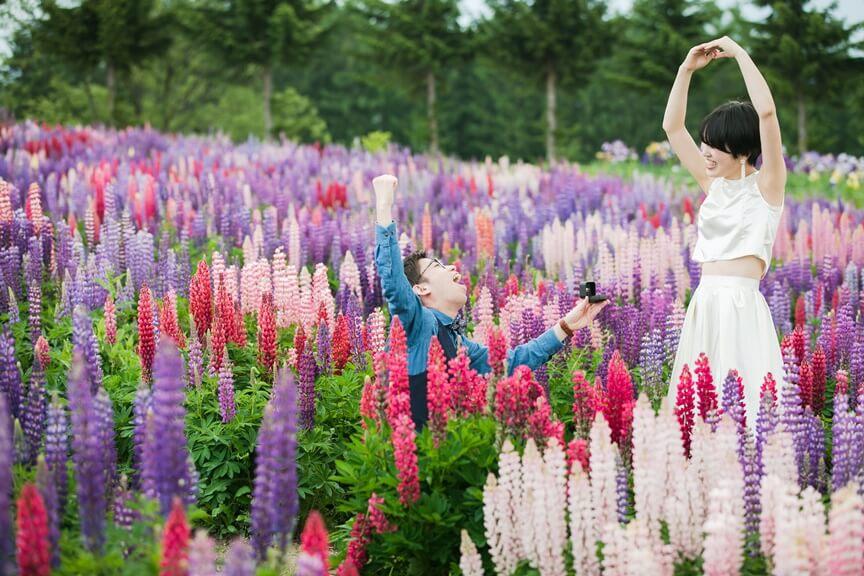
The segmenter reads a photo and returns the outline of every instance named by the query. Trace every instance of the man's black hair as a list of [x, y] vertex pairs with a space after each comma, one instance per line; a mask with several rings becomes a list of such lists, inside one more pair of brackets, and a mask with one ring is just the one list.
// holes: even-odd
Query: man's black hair
[[747, 155], [748, 163], [755, 166], [758, 158], [761, 154], [761, 144], [759, 128], [759, 117], [752, 103], [733, 100], [720, 105], [707, 115], [702, 121], [699, 132], [701, 141], [716, 149], [723, 150], [735, 156]]
[[428, 257], [425, 250], [416, 250], [403, 260], [403, 266], [405, 274], [412, 286], [420, 282], [421, 269], [420, 268], [420, 260]]

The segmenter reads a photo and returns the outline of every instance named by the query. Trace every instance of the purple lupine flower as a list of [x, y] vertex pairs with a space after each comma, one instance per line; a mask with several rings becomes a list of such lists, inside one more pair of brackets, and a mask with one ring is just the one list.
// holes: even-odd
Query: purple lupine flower
[[31, 336], [31, 340], [34, 344], [41, 333], [41, 312], [42, 308], [41, 304], [42, 298], [40, 284], [31, 284], [28, 289], [28, 322]]
[[44, 373], [38, 361], [33, 363], [27, 395], [22, 417], [22, 423], [26, 436], [27, 446], [25, 462], [29, 464], [35, 463], [42, 444], [42, 438], [46, 424], [46, 404], [47, 404]]
[[86, 362], [85, 368], [90, 385], [91, 395], [95, 395], [98, 388], [102, 386], [103, 375], [98, 341], [93, 331], [92, 322], [86, 309], [83, 305], [77, 305], [73, 314], [73, 346], [82, 353]]
[[184, 429], [185, 420], [183, 375], [183, 362], [176, 347], [171, 339], [165, 338], [160, 342], [154, 362], [152, 407], [146, 420], [146, 436], [142, 456], [142, 488], [147, 495], [158, 500], [163, 516], [170, 512], [172, 500], [176, 496], [180, 497], [187, 506], [191, 503], [194, 490], [189, 462], [189, 455]]
[[230, 360], [226, 356], [219, 371], [218, 394], [221, 415], [223, 423], [227, 423], [233, 420], [235, 416], [235, 408], [234, 389], [233, 372]]
[[140, 519], [140, 512], [130, 507], [130, 503], [134, 498], [134, 494], [129, 487], [125, 473], [120, 479], [116, 490], [115, 491], [112, 505], [113, 509], [113, 516], [114, 524], [125, 529], [131, 529], [132, 525], [135, 521]]
[[8, 306], [7, 310], [9, 322], [10, 325], [16, 323], [20, 321], [20, 313], [18, 304], [17, 299], [14, 293], [10, 288], [8, 292]]
[[47, 420], [45, 440], [45, 448], [46, 462], [53, 475], [58, 497], [58, 507], [61, 512], [65, 507], [68, 485], [68, 472], [67, 468], [68, 454], [69, 423], [65, 409], [55, 392], [47, 411]]
[[358, 371], [365, 371], [366, 365], [366, 358], [362, 338], [362, 321], [360, 306], [355, 295], [349, 293], [346, 304], [346, 310], [345, 314], [348, 322], [353, 362]]
[[854, 469], [854, 444], [856, 440], [855, 417], [854, 413], [848, 411], [848, 398], [846, 394], [835, 395], [832, 435], [833, 439], [832, 456], [832, 490], [836, 491], [843, 487], [856, 477], [859, 470]]
[[5, 326], [0, 334], [0, 393], [5, 394], [8, 400], [10, 413], [13, 420], [21, 417], [23, 400], [21, 376], [15, 355], [15, 340], [13, 335]]
[[99, 413], [94, 396], [90, 393], [90, 382], [86, 371], [84, 355], [77, 349], [74, 355], [67, 386], [73, 432], [72, 441], [81, 532], [85, 547], [93, 553], [99, 552], [104, 541], [104, 532], [106, 508], [106, 491], [109, 473], [104, 467], [106, 459], [103, 455], [105, 434], [101, 429], [104, 422]]
[[311, 348], [307, 342], [299, 359], [299, 377], [300, 383], [299, 387], [300, 405], [300, 426], [305, 429], [311, 429], [314, 423], [315, 409], [315, 381], [316, 369], [315, 360]]
[[655, 327], [643, 335], [639, 361], [642, 384], [642, 390], [646, 392], [652, 404], [659, 402], [663, 393], [664, 383], [662, 377], [662, 372], [665, 353], [659, 327]]
[[[761, 463], [758, 459], [753, 437], [747, 434], [743, 439], [743, 447], [739, 450], [740, 454], [739, 459], [742, 463], [742, 468], [744, 484], [743, 498], [744, 504], [745, 528], [748, 535], [748, 551], [751, 556], [755, 556], [758, 552], [758, 538], [754, 537], [758, 534], [761, 512], [761, 481], [763, 476]], [[739, 436], [739, 441], [743, 437]]]
[[856, 334], [853, 308], [851, 302], [848, 302], [840, 308], [837, 318], [837, 342], [836, 359], [837, 363], [843, 362], [844, 364], [851, 359], [852, 348]]
[[187, 377], [187, 384], [196, 388], [200, 387], [203, 368], [203, 353], [200, 341], [198, 337], [192, 316], [190, 314], [190, 332], [188, 352]]
[[806, 483], [820, 491], [824, 482], [823, 473], [825, 443], [824, 436], [824, 430], [821, 420], [818, 416], [813, 414], [811, 409], [808, 405], [804, 410], [804, 415], [806, 435], [806, 452], [805, 463], [807, 472], [806, 477]]
[[804, 412], [802, 406], [800, 389], [798, 381], [798, 366], [795, 360], [794, 352], [790, 347], [782, 349], [784, 365], [784, 385], [781, 392], [780, 408], [780, 427], [792, 436], [799, 476], [799, 483], [802, 487], [806, 486], [805, 465], [805, 456], [807, 452], [807, 424], [804, 418]]
[[117, 459], [117, 455], [115, 442], [113, 405], [107, 393], [104, 388], [100, 387], [97, 392], [94, 398], [94, 405], [98, 416], [100, 420], [99, 435], [99, 440], [102, 447], [103, 468], [106, 472], [106, 489], [109, 496], [113, 488], [114, 477], [116, 469]]
[[55, 568], [59, 566], [60, 560], [59, 539], [60, 541], [60, 512], [58, 495], [54, 476], [50, 470], [43, 456], [39, 455], [36, 471], [36, 482], [46, 510], [48, 520], [50, 544], [52, 553], [52, 564]]
[[317, 365], [319, 374], [329, 375], [331, 372], [332, 363], [331, 350], [330, 331], [325, 321], [321, 321], [318, 326], [317, 333]]
[[850, 367], [849, 371], [850, 383], [850, 395], [854, 404], [857, 400], [857, 396], [864, 388], [864, 328], [859, 328], [857, 337], [853, 343], [850, 358]]
[[11, 500], [13, 485], [12, 467], [14, 458], [13, 451], [12, 424], [10, 411], [7, 406], [7, 398], [5, 394], [0, 393], [0, 574], [15, 574], [13, 538]]
[[141, 482], [140, 476], [143, 465], [143, 456], [144, 446], [146, 439], [146, 425], [148, 412], [152, 407], [152, 393], [147, 383], [140, 380], [133, 406], [133, 423], [134, 427], [133, 442], [132, 465], [133, 475], [131, 479], [131, 484], [133, 488], [140, 488]]
[[255, 552], [251, 546], [243, 539], [237, 537], [231, 545], [226, 555], [223, 576], [254, 576], [256, 567], [255, 556]]
[[252, 505], [252, 525], [253, 543], [260, 558], [264, 558], [268, 547], [275, 542], [282, 552], [291, 540], [299, 507], [297, 488], [296, 450], [297, 416], [296, 387], [293, 375], [289, 369], [283, 366], [277, 373], [277, 379], [271, 399], [267, 406], [259, 433], [256, 454], [256, 474]]
[[728, 413], [736, 425], [738, 431], [739, 443], [738, 447], [740, 459], [742, 455], [743, 443], [743, 438], [746, 434], [747, 429], [746, 422], [746, 415], [741, 386], [741, 378], [736, 370], [730, 369], [723, 383], [722, 398], [722, 409], [723, 413]]

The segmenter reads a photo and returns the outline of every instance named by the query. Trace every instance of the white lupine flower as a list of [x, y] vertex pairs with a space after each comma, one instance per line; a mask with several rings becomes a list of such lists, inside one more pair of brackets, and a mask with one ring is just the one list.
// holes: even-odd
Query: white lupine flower
[[640, 394], [633, 412], [633, 469], [634, 497], [636, 517], [643, 521], [650, 532], [659, 534], [662, 507], [665, 499], [665, 477], [666, 469], [665, 446], [658, 444], [656, 419], [646, 394]]
[[[790, 482], [788, 490], [781, 490], [775, 509], [776, 537], [774, 559], [774, 573], [783, 575], [810, 574], [817, 574], [820, 557], [819, 552], [821, 546], [824, 529], [824, 510], [820, 510], [821, 506], [819, 494], [810, 487], [802, 491], [800, 500], [796, 494], [796, 490]], [[817, 542], [812, 542], [815, 533]]]
[[481, 558], [474, 543], [464, 528], [461, 532], [461, 544], [460, 549], [461, 553], [460, 564], [460, 568], [465, 576], [483, 576], [484, 574]]
[[590, 460], [592, 499], [597, 525], [603, 527], [610, 523], [617, 523], [617, 507], [615, 449], [611, 441], [611, 431], [605, 417], [601, 414], [597, 414], [590, 433]]
[[577, 574], [588, 576], [599, 576], [600, 568], [596, 553], [597, 543], [599, 537], [593, 511], [591, 493], [591, 486], [587, 473], [577, 463], [573, 468], [569, 479], [568, 502], [570, 536], [572, 544], [573, 565]]
[[497, 518], [499, 529], [502, 533], [502, 546], [504, 557], [504, 566], [514, 569], [520, 558], [525, 557], [519, 531], [516, 526], [521, 526], [527, 518], [522, 508], [523, 490], [522, 466], [519, 454], [515, 450], [508, 438], [502, 446], [502, 451], [499, 459], [498, 496], [498, 502], [496, 506]]
[[547, 525], [545, 515], [545, 496], [544, 485], [545, 481], [542, 458], [533, 439], [529, 437], [525, 447], [522, 460], [522, 475], [524, 484], [523, 515], [521, 515], [520, 532], [525, 555], [533, 567], [539, 569], [541, 559], [544, 555]]
[[864, 500], [857, 492], [857, 483], [851, 482], [832, 494], [829, 516], [829, 531], [822, 549], [822, 574], [836, 576], [860, 576], [864, 562]]
[[704, 526], [706, 534], [703, 556], [703, 568], [705, 576], [724, 576], [739, 574], [743, 561], [743, 551], [744, 527], [743, 516], [738, 509], [741, 507], [742, 489], [740, 483], [736, 486], [733, 477], [723, 477], [710, 493], [707, 519]]
[[[545, 521], [545, 530], [542, 537], [538, 538], [536, 533], [535, 538], [544, 545], [540, 555], [540, 571], [543, 576], [562, 576], [566, 573], [564, 555], [564, 551], [567, 545], [566, 508], [566, 460], [564, 452], [559, 442], [555, 439], [549, 439], [544, 455], [543, 462], [544, 481], [541, 487], [544, 505], [542, 511]], [[542, 500], [538, 497], [535, 501], [535, 506]]]
[[602, 566], [604, 576], [629, 576], [627, 561], [627, 551], [628, 545], [624, 529], [615, 521], [606, 523], [602, 531], [602, 540], [604, 544]]

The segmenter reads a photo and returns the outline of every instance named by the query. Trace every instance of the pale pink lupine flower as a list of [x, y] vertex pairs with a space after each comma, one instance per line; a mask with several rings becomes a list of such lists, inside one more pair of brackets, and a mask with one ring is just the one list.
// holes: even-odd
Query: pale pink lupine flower
[[358, 300], [362, 301], [361, 277], [359, 269], [352, 253], [349, 249], [346, 253], [340, 266], [339, 275], [340, 286], [347, 287]]
[[[301, 233], [299, 224], [292, 205], [288, 218], [287, 231], [288, 229], [288, 241], [287, 250], [288, 264], [293, 266], [299, 270], [303, 265], [301, 239]], [[283, 223], [283, 230], [286, 228]]]
[[659, 535], [662, 506], [666, 498], [666, 473], [667, 467], [666, 446], [658, 442], [658, 423], [647, 395], [640, 394], [633, 412], [633, 431], [632, 448], [635, 515], [642, 520], [652, 535]]
[[568, 494], [569, 527], [572, 546], [571, 550], [575, 573], [586, 576], [600, 576], [600, 567], [596, 552], [596, 543], [599, 538], [598, 529], [595, 521], [591, 495], [591, 486], [587, 473], [579, 466], [573, 466], [569, 479]]
[[27, 201], [29, 202], [30, 215], [30, 219], [33, 223], [34, 231], [37, 235], [40, 233], [43, 225], [43, 213], [41, 203], [40, 187], [35, 181], [29, 185]]
[[260, 310], [262, 300], [266, 296], [272, 296], [273, 292], [273, 289], [271, 277], [271, 268], [270, 263], [267, 259], [261, 258], [256, 263], [257, 269], [256, 273], [257, 285], [257, 289], [255, 298], [256, 310]]
[[369, 316], [367, 322], [367, 344], [369, 352], [375, 353], [384, 350], [386, 340], [385, 335], [385, 318], [383, 313], [380, 308], [376, 308]]
[[628, 544], [626, 549], [628, 572], [631, 576], [672, 576], [674, 569], [674, 558], [671, 546], [664, 544], [660, 538], [659, 532], [654, 536], [645, 522], [638, 517], [626, 525], [625, 535]]
[[[522, 458], [523, 497], [521, 514], [516, 516], [522, 520], [515, 525], [523, 546], [524, 557], [528, 559], [532, 566], [539, 569], [543, 545], [541, 541], [544, 537], [545, 523], [542, 495], [544, 478], [543, 463], [542, 458], [533, 439], [529, 438], [526, 443]], [[539, 492], [540, 502], [536, 502]]]
[[249, 264], [254, 263], [257, 259], [257, 252], [253, 243], [251, 239], [248, 235], [245, 235], [242, 244], [242, 250], [244, 267]]
[[548, 328], [557, 323], [560, 318], [559, 300], [557, 296], [553, 300], [551, 297], [543, 307], [543, 314], [544, 326]]
[[483, 496], [484, 510], [484, 526], [489, 552], [498, 574], [508, 574], [513, 572], [523, 556], [521, 543], [515, 524], [525, 521], [521, 505], [523, 494], [522, 471], [520, 458], [509, 439], [505, 439], [499, 458], [499, 471], [500, 481], [491, 472], [488, 477]]
[[732, 477], [724, 477], [712, 491], [709, 497], [708, 513], [704, 528], [706, 535], [703, 554], [703, 571], [706, 576], [726, 576], [739, 574], [743, 561], [743, 545], [744, 527], [742, 515], [736, 509], [740, 507], [741, 493], [741, 486], [736, 486]]
[[548, 276], [554, 278], [564, 278], [571, 274], [579, 255], [575, 249], [576, 243], [573, 220], [569, 219], [563, 223], [556, 217], [551, 223], [547, 223], [541, 231], [539, 240], [541, 244], [545, 271]]
[[272, 270], [273, 293], [274, 299], [273, 303], [276, 314], [276, 323], [278, 328], [287, 328], [290, 324], [287, 312], [290, 306], [289, 281], [287, 265], [284, 253], [279, 246], [274, 252], [272, 262]]
[[[707, 495], [705, 482], [703, 482], [704, 466], [704, 454], [711, 449], [711, 435], [710, 426], [698, 418], [691, 437], [691, 460], [684, 456], [679, 434], [674, 443], [669, 444], [677, 446], [677, 450], [671, 450], [668, 454], [668, 463], [669, 493], [664, 504], [664, 514], [669, 527], [670, 542], [676, 552], [687, 558], [696, 558], [702, 551], [702, 526], [705, 520]], [[677, 434], [677, 422], [669, 412], [667, 425]]]
[[[259, 257], [265, 253], [264, 248], [264, 237], [262, 224], [259, 221], [255, 226], [253, 230], [252, 241], [255, 251], [256, 255]], [[255, 213], [258, 213], [257, 209]]]
[[789, 488], [780, 491], [775, 509], [776, 535], [773, 559], [774, 574], [817, 574], [821, 555], [821, 547], [824, 541], [825, 512], [821, 502], [819, 493], [809, 486], [801, 492], [800, 498], [796, 495], [797, 491], [793, 485], [787, 484]]
[[834, 576], [860, 576], [864, 567], [864, 501], [858, 493], [856, 483], [852, 482], [832, 494], [828, 525], [829, 530], [823, 549], [822, 574]]
[[226, 290], [234, 303], [239, 302], [240, 296], [238, 278], [239, 271], [236, 265], [231, 265], [226, 268], [224, 275], [224, 281]]
[[432, 221], [428, 201], [424, 206], [421, 227], [422, 246], [424, 250], [429, 251], [433, 250], [433, 238]]
[[335, 330], [336, 315], [335, 310], [335, 300], [330, 289], [328, 277], [328, 269], [326, 265], [320, 262], [316, 264], [312, 280], [312, 289], [315, 318], [317, 319], [319, 311], [322, 305], [327, 315], [327, 322], [331, 335]]
[[597, 525], [601, 530], [609, 523], [617, 523], [616, 464], [616, 455], [617, 449], [611, 440], [611, 429], [602, 413], [597, 413], [590, 434], [590, 452], [591, 492]]
[[493, 306], [491, 294], [487, 286], [483, 286], [474, 308], [474, 312], [475, 328], [473, 336], [475, 340], [485, 345], [488, 345], [488, 333], [494, 325], [493, 314]]
[[307, 267], [303, 266], [300, 270], [299, 275], [299, 301], [299, 322], [303, 327], [307, 334], [311, 334], [313, 325], [315, 322], [317, 311], [314, 309], [312, 291], [312, 276]]
[[616, 520], [606, 523], [601, 529], [602, 541], [604, 545], [603, 549], [602, 572], [604, 576], [630, 576], [630, 568], [627, 562], [628, 544], [624, 528]]
[[542, 523], [538, 521], [537, 526], [541, 525], [545, 528], [537, 540], [540, 557], [539, 567], [541, 574], [553, 576], [566, 574], [564, 552], [567, 545], [566, 501], [566, 477], [567, 469], [566, 458], [563, 448], [557, 439], [549, 438], [543, 456], [543, 466], [544, 480], [539, 492], [535, 494], [535, 511], [542, 511]]
[[484, 576], [484, 572], [482, 563], [482, 559], [475, 545], [465, 529], [461, 530], [461, 541], [460, 550], [461, 554], [460, 563], [460, 568], [464, 576]]
[[287, 265], [288, 304], [286, 311], [288, 325], [293, 324], [300, 323], [300, 293], [298, 273], [296, 268], [291, 264]]
[[217, 294], [225, 271], [225, 262], [223, 257], [220, 252], [215, 251], [212, 256], [212, 263], [210, 267], [211, 277], [211, 285], [214, 294]]
[[798, 474], [794, 451], [794, 442], [790, 432], [783, 430], [778, 430], [769, 436], [763, 448], [763, 466], [765, 475], [774, 475], [787, 482], [795, 484], [798, 482]]
[[257, 309], [254, 305], [258, 283], [257, 274], [258, 270], [255, 262], [246, 260], [241, 269], [240, 297], [241, 311], [244, 314], [254, 313]]
[[12, 222], [14, 216], [11, 204], [11, 185], [0, 177], [0, 223]]

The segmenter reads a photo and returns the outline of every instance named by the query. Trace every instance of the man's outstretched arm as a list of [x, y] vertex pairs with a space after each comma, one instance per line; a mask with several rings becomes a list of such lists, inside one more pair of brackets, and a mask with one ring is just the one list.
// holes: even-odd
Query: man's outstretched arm
[[389, 175], [383, 175], [375, 178], [373, 182], [376, 198], [376, 237], [375, 260], [377, 272], [381, 280], [383, 294], [389, 305], [391, 313], [398, 315], [407, 333], [411, 331], [423, 312], [419, 298], [413, 291], [410, 283], [405, 275], [397, 235], [395, 223], [392, 219], [392, 210], [397, 182], [396, 177]]

